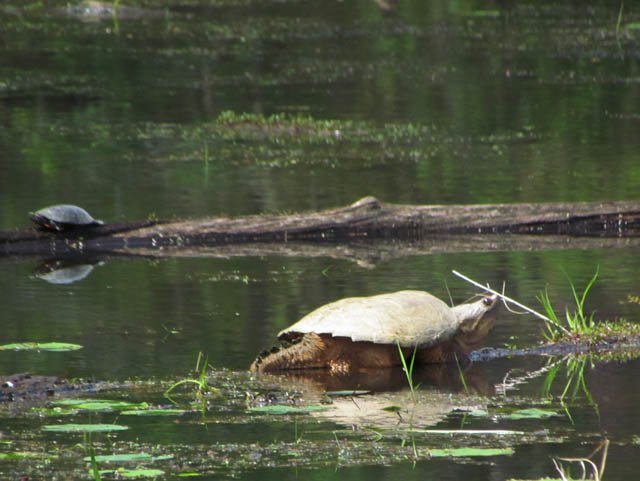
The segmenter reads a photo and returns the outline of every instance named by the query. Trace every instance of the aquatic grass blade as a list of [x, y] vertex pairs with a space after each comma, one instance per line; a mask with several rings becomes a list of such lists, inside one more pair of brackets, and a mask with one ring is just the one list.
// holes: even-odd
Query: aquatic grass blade
[[542, 305], [547, 314], [550, 324], [547, 324], [547, 332], [542, 335], [549, 341], [557, 341], [561, 336], [561, 332], [570, 337], [572, 334], [583, 333], [587, 333], [595, 327], [594, 312], [588, 317], [585, 316], [584, 307], [588, 294], [598, 277], [599, 273], [599, 266], [596, 271], [581, 294], [579, 295], [573, 282], [569, 278], [569, 282], [576, 306], [577, 311], [572, 313], [567, 306], [565, 309], [565, 322], [569, 329], [564, 328], [559, 321], [555, 313], [549, 297], [547, 288], [536, 297]]
[[547, 397], [551, 396], [551, 388], [559, 370], [562, 364], [556, 364], [551, 368], [550, 368], [545, 378], [542, 388], [542, 396]]
[[569, 280], [573, 296], [578, 310], [572, 317], [572, 330], [579, 332], [584, 332], [593, 327], [593, 314], [590, 319], [592, 320], [588, 321], [584, 314], [584, 305], [587, 296], [591, 288], [597, 279], [599, 274], [599, 266], [597, 266], [596, 271], [584, 290], [581, 296], [579, 296], [574, 284]]
[[553, 308], [548, 292], [548, 288], [545, 286], [545, 290], [541, 292], [536, 298], [541, 304], [547, 315], [549, 322], [545, 323], [546, 332], [542, 335], [549, 341], [553, 341], [560, 337], [561, 332], [569, 333], [564, 329], [563, 329], [559, 320]]
[[101, 477], [97, 462], [94, 448], [92, 446], [89, 448], [90, 458], [91, 468], [91, 472], [93, 476], [94, 481], [101, 481]]
[[616, 34], [616, 38], [618, 43], [618, 47], [621, 48], [620, 39], [620, 31], [623, 15], [624, 6], [624, 2], [622, 0], [621, 2], [617, 20], [615, 32]]
[[467, 385], [463, 372], [458, 359], [457, 355], [454, 353], [454, 357], [456, 362], [457, 370], [458, 368], [459, 377], [461, 381], [466, 394], [470, 396], [470, 392]]
[[415, 391], [415, 387], [413, 383], [413, 368], [417, 350], [417, 345], [414, 349], [409, 367], [407, 367], [407, 363], [403, 352], [399, 342], [397, 344], [400, 358], [407, 380], [410, 390], [413, 394]]

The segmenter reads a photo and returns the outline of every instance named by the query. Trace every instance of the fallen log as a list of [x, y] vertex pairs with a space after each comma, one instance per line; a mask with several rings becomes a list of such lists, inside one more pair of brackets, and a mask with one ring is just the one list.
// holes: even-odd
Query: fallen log
[[422, 241], [443, 236], [532, 235], [611, 238], [638, 237], [640, 233], [640, 202], [611, 202], [467, 205], [436, 205], [418, 206], [383, 203], [372, 197], [366, 197], [349, 206], [317, 212], [282, 215], [257, 215], [234, 218], [208, 218], [184, 220], [162, 220], [120, 223], [61, 232], [48, 231], [35, 228], [0, 231], [0, 255], [66, 254], [86, 252], [134, 252], [140, 250], [157, 250], [170, 247], [176, 251], [234, 244], [261, 243], [350, 243], [355, 241], [394, 240]]

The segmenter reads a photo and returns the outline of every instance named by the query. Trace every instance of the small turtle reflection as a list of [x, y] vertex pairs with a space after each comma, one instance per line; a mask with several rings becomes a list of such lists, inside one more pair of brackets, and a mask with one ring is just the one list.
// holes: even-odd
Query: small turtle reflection
[[93, 270], [96, 265], [101, 266], [105, 263], [101, 261], [90, 263], [85, 259], [81, 260], [75, 259], [50, 259], [42, 262], [34, 271], [33, 276], [43, 280], [52, 284], [70, 284], [81, 280], [87, 277]]

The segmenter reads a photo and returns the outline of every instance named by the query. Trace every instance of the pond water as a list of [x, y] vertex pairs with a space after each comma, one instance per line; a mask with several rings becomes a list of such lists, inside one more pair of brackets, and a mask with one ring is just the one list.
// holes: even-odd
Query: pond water
[[[0, 230], [29, 226], [27, 212], [55, 203], [79, 204], [104, 221], [286, 212], [343, 206], [367, 195], [395, 203], [444, 204], [640, 200], [639, 2], [625, 2], [620, 23], [618, 2], [558, 3], [419, 1], [359, 1], [339, 2], [223, 0], [132, 0], [113, 11], [93, 4], [77, 9], [64, 0], [39, 3], [7, 0], [0, 10]], [[0, 374], [24, 373], [110, 381], [143, 380], [137, 387], [99, 395], [169, 406], [161, 391], [178, 378], [191, 377], [200, 352], [212, 367], [210, 382], [221, 394], [206, 396], [207, 409], [173, 418], [138, 417], [86, 410], [72, 415], [26, 411], [0, 417], [0, 432], [7, 445], [0, 453], [37, 452], [38, 456], [0, 460], [1, 475], [86, 479], [86, 437], [41, 431], [43, 425], [79, 422], [127, 424], [129, 430], [91, 436], [98, 455], [136, 450], [174, 458], [146, 463], [164, 471], [159, 480], [194, 472], [201, 479], [344, 479], [532, 479], [556, 475], [551, 456], [586, 457], [605, 437], [611, 441], [605, 473], [608, 480], [632, 479], [640, 468], [639, 361], [626, 354], [604, 361], [515, 358], [475, 364], [465, 374], [476, 394], [467, 396], [455, 371], [442, 384], [425, 375], [417, 399], [398, 387], [397, 398], [372, 396], [375, 402], [415, 407], [416, 425], [407, 427], [407, 413], [389, 413], [393, 421], [314, 413], [283, 416], [246, 411], [290, 396], [317, 405], [319, 395], [305, 392], [310, 382], [254, 379], [245, 372], [256, 354], [273, 343], [277, 332], [316, 307], [339, 298], [416, 288], [462, 303], [476, 290], [451, 274], [452, 268], [498, 289], [536, 309], [538, 294], [546, 288], [560, 313], [574, 302], [569, 280], [581, 290], [599, 269], [585, 309], [601, 321], [619, 318], [640, 322], [640, 248], [632, 238], [602, 245], [558, 238], [557, 245], [530, 251], [490, 249], [458, 253], [429, 253], [407, 243], [405, 255], [387, 256], [384, 245], [359, 245], [360, 259], [335, 253], [316, 257], [280, 254], [242, 255], [223, 251], [193, 258], [128, 256], [85, 259], [75, 282], [55, 283], [42, 272], [57, 259], [0, 257], [0, 298], [3, 308], [0, 343], [61, 341], [84, 346], [73, 352], [0, 351]], [[488, 346], [533, 346], [541, 341], [542, 322], [500, 309]], [[425, 450], [447, 447], [514, 448], [510, 454], [433, 457]], [[507, 415], [532, 406], [554, 415], [515, 420]], [[542, 370], [501, 394], [504, 375], [517, 378]], [[501, 435], [451, 434], [459, 430], [512, 430]], [[568, 384], [571, 399], [566, 410], [559, 398]], [[451, 430], [446, 434], [415, 432], [409, 428]], [[348, 402], [364, 407], [372, 399], [364, 396]], [[415, 406], [440, 406], [434, 415]], [[556, 368], [550, 393], [543, 388]], [[237, 115], [254, 114], [245, 125]], [[284, 116], [269, 125], [269, 115]]]

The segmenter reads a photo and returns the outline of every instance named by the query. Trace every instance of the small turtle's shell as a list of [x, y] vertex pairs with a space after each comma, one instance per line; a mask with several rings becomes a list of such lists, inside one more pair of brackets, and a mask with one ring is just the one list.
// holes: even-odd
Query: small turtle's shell
[[73, 205], [63, 205], [50, 206], [28, 214], [31, 220], [37, 224], [46, 228], [60, 231], [66, 228], [94, 226], [103, 224], [103, 222], [95, 219], [83, 208]]
[[367, 341], [379, 344], [399, 344], [403, 347], [430, 347], [454, 338], [460, 326], [460, 322], [452, 310], [441, 300], [426, 292], [406, 290], [398, 292], [367, 297], [346, 298], [323, 306], [313, 311], [291, 326], [277, 334], [280, 339], [294, 338], [298, 334], [314, 333], [349, 338], [353, 341]]

